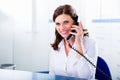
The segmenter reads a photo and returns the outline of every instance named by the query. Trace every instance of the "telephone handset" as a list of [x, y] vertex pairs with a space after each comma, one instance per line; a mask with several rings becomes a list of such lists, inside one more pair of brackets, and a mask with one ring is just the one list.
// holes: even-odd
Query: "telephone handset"
[[[69, 41], [73, 35], [71, 34], [67, 37], [67, 41]], [[78, 25], [78, 22], [75, 22], [74, 25]], [[76, 30], [75, 30], [70, 31], [76, 33]]]

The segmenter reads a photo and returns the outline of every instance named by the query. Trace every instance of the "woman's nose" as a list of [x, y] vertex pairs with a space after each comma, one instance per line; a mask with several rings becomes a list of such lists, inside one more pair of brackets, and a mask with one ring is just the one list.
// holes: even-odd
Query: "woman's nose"
[[65, 27], [65, 25], [63, 24], [61, 24], [61, 28], [64, 29]]

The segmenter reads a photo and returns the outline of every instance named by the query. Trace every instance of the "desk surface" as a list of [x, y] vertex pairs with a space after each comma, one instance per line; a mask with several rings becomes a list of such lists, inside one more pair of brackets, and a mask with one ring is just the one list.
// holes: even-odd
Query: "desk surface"
[[[86, 79], [82, 79], [71, 77], [67, 77], [58, 75], [54, 76], [49, 76], [51, 75], [41, 73], [37, 73], [26, 71], [11, 70], [10, 70], [0, 69], [0, 80], [88, 80]], [[96, 79], [91, 79], [94, 80]]]

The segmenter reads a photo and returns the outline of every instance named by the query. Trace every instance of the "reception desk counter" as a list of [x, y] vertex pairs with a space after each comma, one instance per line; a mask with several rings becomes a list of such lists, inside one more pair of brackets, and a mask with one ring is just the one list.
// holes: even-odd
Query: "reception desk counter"
[[[32, 72], [26, 71], [12, 70], [0, 69], [0, 80], [87, 80], [89, 79], [84, 79], [71, 77], [61, 76], [60, 75], [50, 76], [49, 74], [39, 73]], [[94, 80], [96, 79], [92, 79], [90, 80]]]

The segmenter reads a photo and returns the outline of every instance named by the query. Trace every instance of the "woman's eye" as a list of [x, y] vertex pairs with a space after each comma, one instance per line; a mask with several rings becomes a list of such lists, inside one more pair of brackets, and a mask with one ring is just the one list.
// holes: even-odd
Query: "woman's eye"
[[70, 21], [65, 21], [64, 24], [68, 24], [69, 22]]
[[59, 23], [55, 23], [57, 27], [58, 26], [61, 25]]

